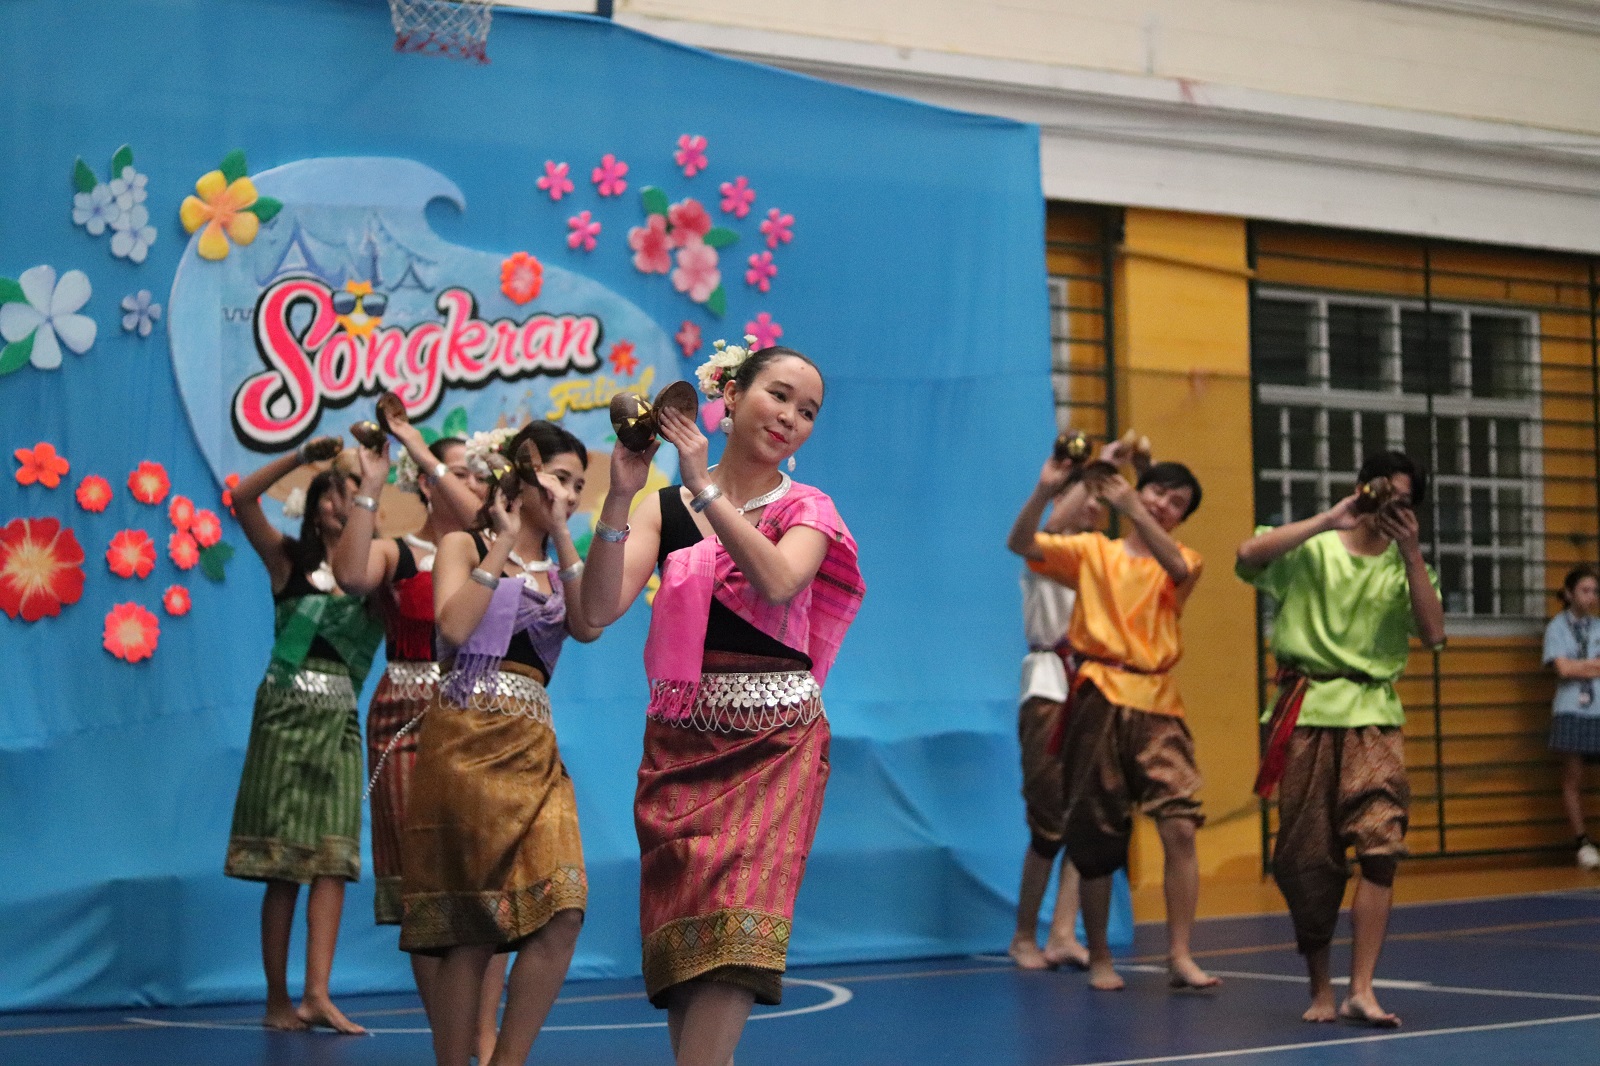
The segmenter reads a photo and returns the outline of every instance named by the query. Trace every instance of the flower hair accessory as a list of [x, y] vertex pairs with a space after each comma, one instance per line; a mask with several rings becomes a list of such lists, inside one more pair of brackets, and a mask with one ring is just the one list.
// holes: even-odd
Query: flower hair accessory
[[419, 478], [420, 472], [415, 461], [407, 451], [402, 450], [395, 462], [394, 469], [394, 485], [403, 492], [419, 493]]
[[[702, 394], [711, 399], [720, 398], [727, 383], [733, 379], [741, 365], [752, 355], [751, 348], [731, 345], [720, 339], [714, 342], [714, 351], [710, 358], [695, 371]], [[747, 345], [753, 345], [757, 338], [747, 334], [744, 338]]]
[[487, 480], [491, 470], [488, 457], [492, 453], [501, 454], [505, 445], [516, 435], [516, 431], [508, 427], [498, 427], [491, 430], [472, 434], [465, 442], [466, 462], [470, 470], [481, 479]]
[[292, 520], [297, 520], [303, 518], [307, 500], [307, 494], [303, 488], [297, 487], [289, 491], [282, 504], [282, 512], [285, 518]]

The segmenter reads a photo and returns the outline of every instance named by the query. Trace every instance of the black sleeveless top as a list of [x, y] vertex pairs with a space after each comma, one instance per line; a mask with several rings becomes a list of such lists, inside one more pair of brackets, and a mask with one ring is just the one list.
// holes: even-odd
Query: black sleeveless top
[[[275, 603], [290, 599], [296, 599], [311, 595], [328, 595], [310, 584], [308, 575], [295, 565], [288, 579], [282, 589], [274, 593], [273, 598]], [[324, 637], [318, 635], [313, 638], [306, 657], [343, 663], [342, 655]]]
[[[551, 677], [551, 672], [533, 646], [525, 630], [518, 629], [513, 632], [504, 660], [511, 662], [539, 671], [548, 681]], [[481, 562], [488, 552], [487, 544], [478, 532], [471, 532]]]
[[[734, 652], [794, 660], [804, 669], [809, 670], [813, 664], [809, 656], [776, 640], [739, 616], [713, 596], [711, 601], [706, 632], [705, 649]], [[704, 537], [683, 501], [679, 485], [671, 485], [660, 490], [661, 530], [658, 553], [658, 570], [663, 567], [668, 553], [699, 543]]]

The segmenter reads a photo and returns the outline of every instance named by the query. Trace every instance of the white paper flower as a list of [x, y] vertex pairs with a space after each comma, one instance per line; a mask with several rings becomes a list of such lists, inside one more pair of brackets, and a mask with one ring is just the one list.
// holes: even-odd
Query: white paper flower
[[302, 518], [304, 515], [307, 496], [303, 488], [296, 487], [289, 492], [283, 501], [282, 510], [284, 517], [293, 520]]
[[121, 211], [126, 212], [138, 204], [142, 204], [147, 199], [147, 176], [136, 171], [133, 165], [123, 167], [122, 173], [109, 183], [109, 191]]
[[147, 208], [139, 204], [135, 204], [112, 221], [112, 226], [115, 231], [111, 243], [112, 254], [119, 258], [126, 258], [135, 263], [142, 263], [157, 235], [156, 229], [148, 224], [149, 213]]
[[152, 293], [146, 289], [124, 297], [121, 302], [121, 307], [125, 313], [122, 318], [122, 328], [129, 332], [136, 332], [141, 337], [149, 337], [155, 322], [163, 314], [161, 305], [153, 302]]
[[95, 339], [97, 326], [92, 318], [76, 313], [89, 300], [92, 290], [89, 280], [83, 272], [74, 269], [61, 276], [58, 284], [55, 268], [41, 264], [23, 272], [18, 280], [27, 302], [11, 302], [0, 305], [0, 335], [7, 343], [15, 343], [33, 335], [33, 344], [30, 361], [37, 369], [50, 370], [60, 366], [62, 344], [78, 355], [86, 352]]
[[72, 215], [74, 224], [83, 226], [91, 236], [100, 236], [122, 213], [120, 208], [116, 205], [113, 193], [105, 183], [99, 183], [89, 192], [75, 194]]

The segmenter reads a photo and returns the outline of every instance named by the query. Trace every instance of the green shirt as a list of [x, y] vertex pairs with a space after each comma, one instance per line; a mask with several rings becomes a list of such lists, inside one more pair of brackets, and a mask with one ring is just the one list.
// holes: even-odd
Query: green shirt
[[[1273, 624], [1271, 649], [1280, 663], [1293, 665], [1309, 674], [1360, 673], [1387, 682], [1378, 686], [1339, 678], [1309, 684], [1298, 721], [1301, 726], [1351, 728], [1369, 725], [1403, 726], [1404, 709], [1392, 683], [1403, 672], [1409, 652], [1409, 639], [1416, 634], [1404, 564], [1394, 543], [1377, 557], [1351, 554], [1334, 530], [1316, 535], [1259, 570], [1237, 563], [1236, 575], [1274, 598], [1280, 605]], [[1437, 593], [1438, 579], [1430, 567], [1429, 579]], [[1272, 527], [1258, 527], [1257, 535]]]

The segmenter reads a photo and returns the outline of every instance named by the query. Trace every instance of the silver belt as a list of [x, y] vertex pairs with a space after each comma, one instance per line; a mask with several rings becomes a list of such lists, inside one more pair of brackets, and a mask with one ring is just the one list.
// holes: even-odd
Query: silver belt
[[289, 687], [301, 693], [317, 698], [319, 702], [323, 700], [346, 702], [354, 702], [355, 694], [351, 679], [347, 674], [324, 673], [320, 671], [303, 669], [294, 673]]
[[[479, 678], [465, 706], [471, 710], [526, 718], [552, 727], [551, 705], [546, 687], [535, 679], [522, 674], [509, 671], [498, 671]], [[520, 706], [510, 707], [503, 706], [501, 701], [513, 701]]]
[[808, 724], [824, 713], [820, 687], [810, 672], [802, 671], [774, 673], [718, 673], [702, 675], [694, 708], [688, 717], [669, 724], [719, 732], [756, 732]]
[[437, 687], [441, 679], [441, 671], [438, 662], [395, 660], [388, 663], [385, 670], [385, 676], [392, 694], [401, 699], [424, 699], [430, 697]]

